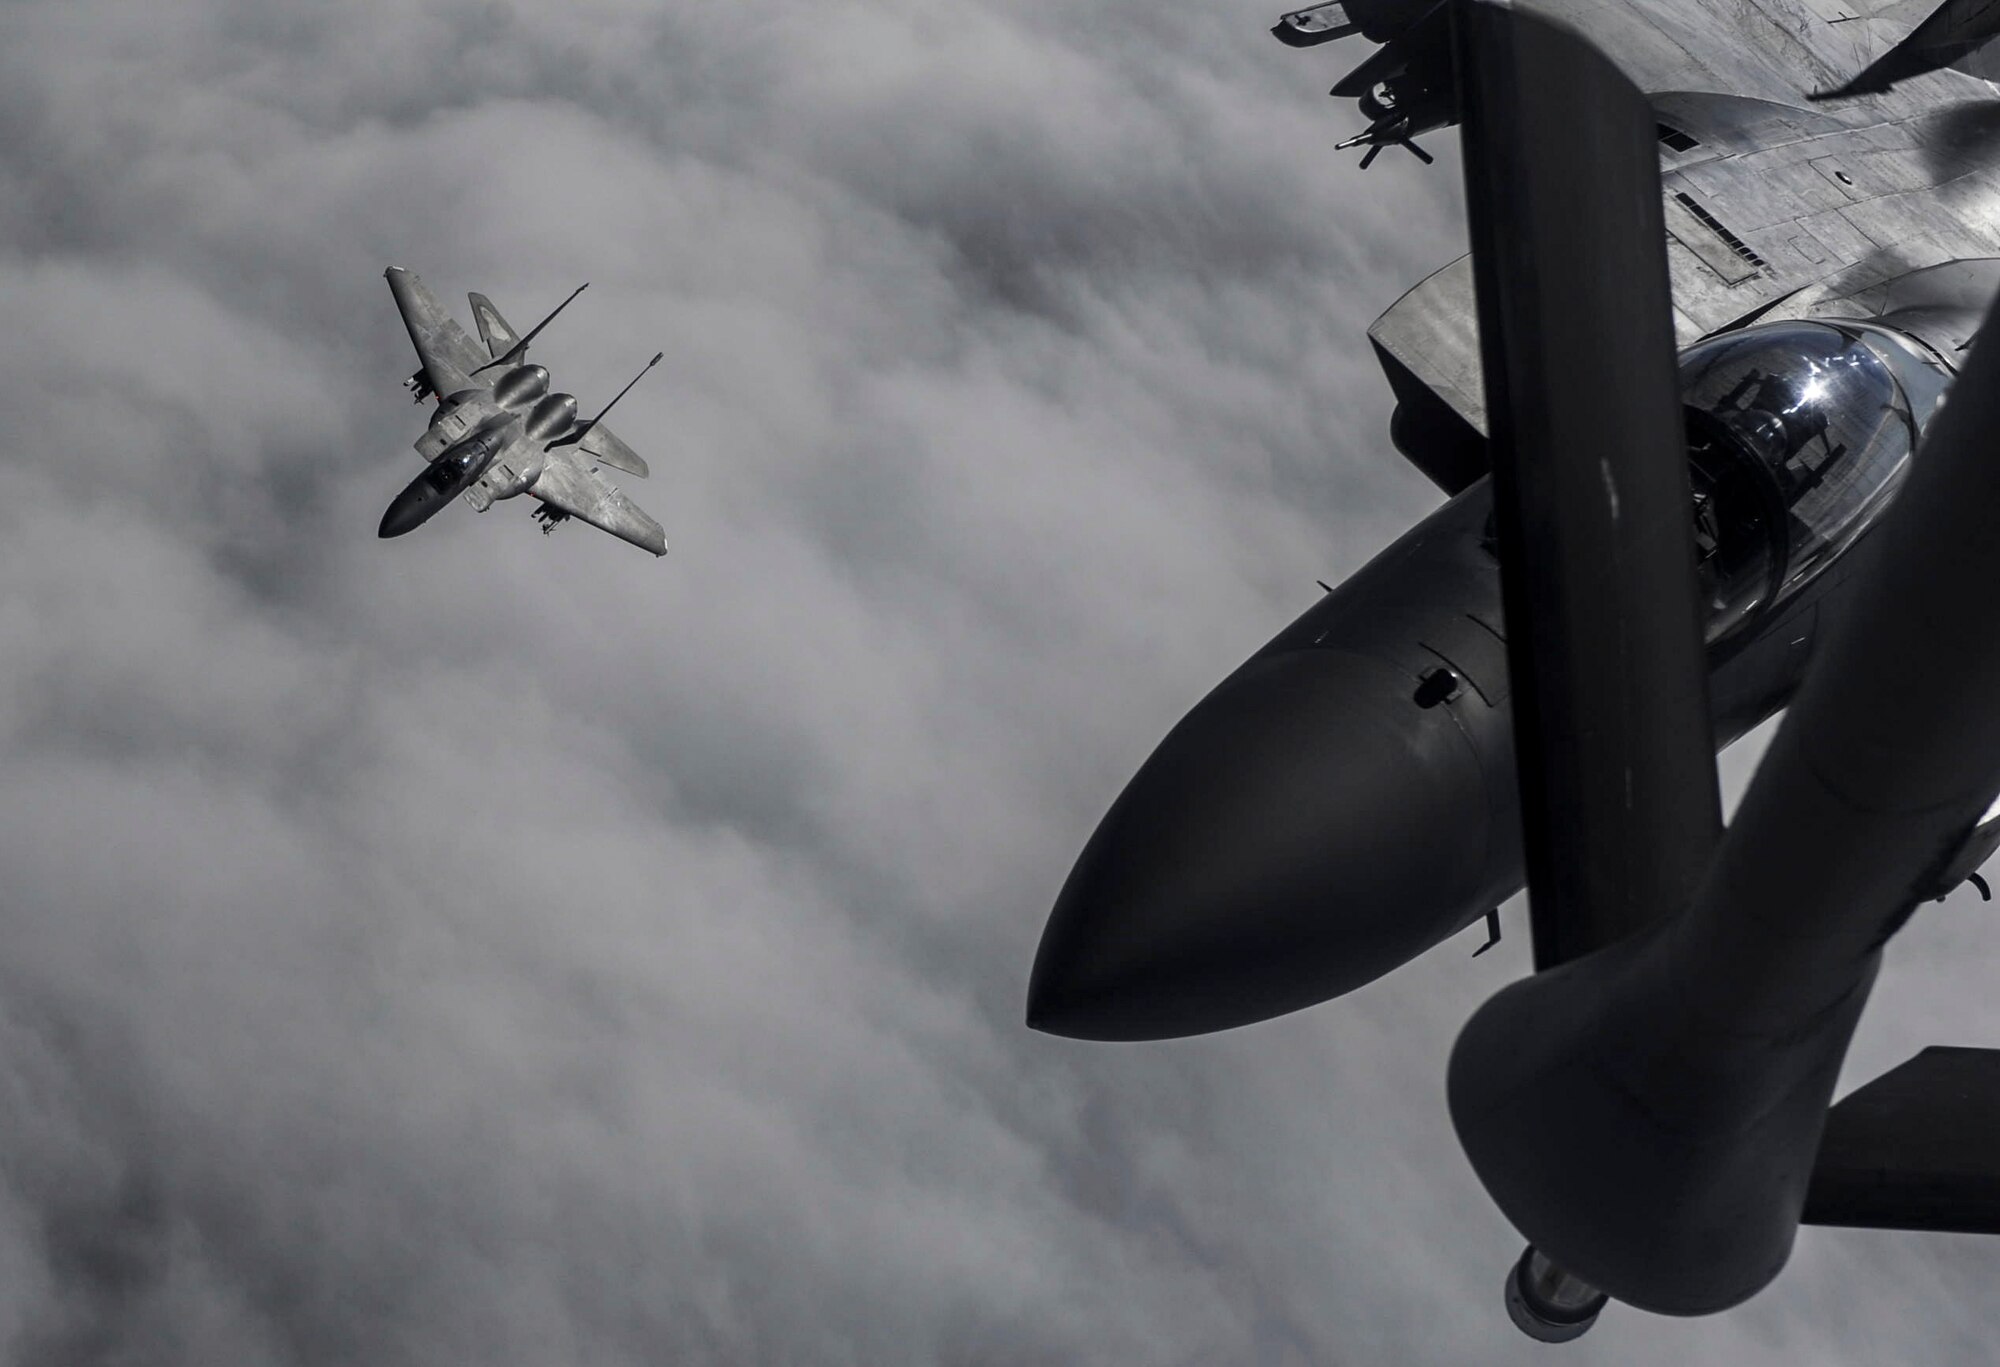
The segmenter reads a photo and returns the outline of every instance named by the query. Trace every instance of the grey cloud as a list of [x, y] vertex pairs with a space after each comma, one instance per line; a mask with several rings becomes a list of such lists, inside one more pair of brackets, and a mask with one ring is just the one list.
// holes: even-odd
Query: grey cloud
[[[1359, 336], [1372, 315], [1457, 248], [1453, 172], [1387, 161], [1364, 179], [1336, 155], [1324, 64], [1270, 43], [1263, 10], [879, 3], [756, 6], [133, 3], [13, 4], [0, 17], [0, 641], [0, 1356], [23, 1362], [1528, 1362], [1496, 1294], [1515, 1242], [1460, 1160], [1442, 1109], [1442, 1060], [1463, 1014], [1524, 962], [1518, 936], [1474, 965], [1455, 944], [1347, 1001], [1224, 1038], [1114, 1050], [1031, 1037], [1018, 1015], [1039, 924], [1081, 839], [1149, 747], [1206, 687], [1434, 501], [1386, 445], [1387, 398]], [[523, 324], [585, 277], [596, 284], [537, 350], [589, 408], [658, 346], [669, 360], [619, 411], [656, 474], [635, 489], [676, 547], [660, 565], [572, 528], [544, 543], [518, 509], [455, 510], [404, 542], [375, 541], [380, 507], [413, 470], [417, 416], [395, 385], [414, 365], [378, 274], [390, 261], [423, 271], [442, 296], [482, 288]], [[1695, 1325], [1617, 1313], [1578, 1361], [1984, 1360], [1994, 1254], [1964, 1241], [1808, 1234], [1787, 1280], [1741, 1313]], [[1974, 976], [1976, 923], [1953, 902], [1908, 937], [1858, 1049], [1857, 1075], [1994, 1019]]]

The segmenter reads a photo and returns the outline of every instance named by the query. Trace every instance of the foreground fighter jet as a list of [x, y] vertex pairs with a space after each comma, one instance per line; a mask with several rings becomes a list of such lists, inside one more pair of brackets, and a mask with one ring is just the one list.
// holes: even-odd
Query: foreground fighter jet
[[[1975, 38], [1901, 7], [1789, 0], [1531, 0], [1612, 55], [1649, 95], [1678, 368], [1677, 403], [1648, 417], [1681, 437], [1690, 471], [1715, 745], [1732, 742], [1785, 704], [1850, 588], [1852, 554], [1887, 506], [2000, 278], [2000, 105], [1988, 80], [1930, 64]], [[1231, 1028], [1311, 1005], [1365, 984], [1489, 914], [1524, 884], [1507, 634], [1494, 540], [1489, 440], [1470, 257], [1422, 281], [1374, 324], [1369, 335], [1398, 401], [1390, 437], [1452, 499], [1307, 612], [1213, 691], [1164, 740], [1105, 817], [1061, 890], [1036, 959], [1027, 1010], [1031, 1025], [1082, 1039], [1160, 1038]], [[1348, 0], [1289, 15], [1278, 30], [1297, 44], [1356, 34], [1383, 44], [1334, 90], [1361, 99], [1369, 150], [1393, 147], [1456, 119], [1447, 7], [1424, 0]], [[1815, 102], [1886, 63], [1899, 74], [1885, 93]], [[1572, 280], [1574, 264], [1556, 261], [1551, 281]], [[1606, 412], [1608, 437], [1631, 416]]]
[[[1725, 148], [1704, 179], [1676, 175], [1660, 109], [1577, 32], [1512, 6], [1451, 0], [1438, 46], [1443, 107], [1463, 122], [1472, 246], [1466, 312], [1452, 313], [1455, 283], [1435, 277], [1378, 323], [1373, 336], [1404, 404], [1434, 405], [1397, 423], [1405, 451], [1434, 475], [1458, 459], [1482, 466], [1452, 502], [1314, 608], [1203, 702], [1162, 745], [1095, 834], [1050, 920], [1030, 988], [1030, 1023], [1090, 1038], [1137, 1038], [1222, 1028], [1309, 1004], [1393, 968], [1528, 879], [1536, 974], [1496, 994], [1462, 1030], [1448, 1070], [1450, 1113], [1476, 1174], [1530, 1244], [1507, 1278], [1508, 1311], [1534, 1337], [1557, 1342], [1585, 1332], [1611, 1297], [1663, 1314], [1709, 1314], [1742, 1302], [1779, 1274], [1801, 1223], [2000, 1233], [2000, 1049], [1930, 1049], [1828, 1109], [1834, 1085], [1889, 937], [2000, 848], [2000, 541], [1990, 529], [2000, 498], [2000, 320], [1995, 262], [1960, 259], [1966, 242], [2000, 246], [2000, 183], [1922, 142], [1894, 158], [1892, 123], [1727, 150], [1754, 116], [1766, 135], [1792, 113], [1717, 105], [1742, 117], [1671, 130], [1693, 145]], [[1770, 200], [1893, 165], [1924, 168], [1943, 195], [1882, 189], [1832, 212], [1874, 245], [1813, 281], [1772, 264], [1816, 216], [1795, 196], [1769, 230]], [[1727, 833], [1722, 827], [1713, 749], [1786, 702], [1791, 708]], [[1725, 276], [1717, 244], [1673, 217], [1677, 200], [1701, 227], [1739, 221], [1749, 309], [1688, 338]], [[1450, 390], [1450, 368], [1470, 360], [1473, 386]]]
[[[600, 473], [605, 466], [643, 479], [648, 473], [645, 461], [601, 422], [604, 416], [637, 382], [637, 376], [594, 418], [579, 422], [575, 397], [550, 391], [549, 371], [524, 361], [529, 342], [585, 287], [581, 287], [524, 336], [516, 334], [486, 297], [476, 292], [469, 297], [485, 349], [481, 350], [413, 273], [391, 266], [385, 275], [422, 364], [405, 384], [419, 402], [439, 396], [439, 405], [415, 448], [430, 463], [388, 507], [379, 530], [384, 539], [414, 530], [457, 495], [483, 513], [496, 501], [527, 493], [541, 502], [535, 513], [545, 533], [573, 516], [660, 556], [668, 550], [662, 528]], [[640, 376], [663, 358], [657, 353]]]

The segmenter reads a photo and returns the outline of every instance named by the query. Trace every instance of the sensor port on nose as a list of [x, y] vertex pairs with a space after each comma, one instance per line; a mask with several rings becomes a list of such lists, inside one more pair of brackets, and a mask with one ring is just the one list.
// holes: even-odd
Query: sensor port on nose
[[1421, 677], [1412, 699], [1421, 708], [1427, 709], [1456, 699], [1463, 692], [1464, 682], [1452, 668], [1440, 665], [1427, 670]]

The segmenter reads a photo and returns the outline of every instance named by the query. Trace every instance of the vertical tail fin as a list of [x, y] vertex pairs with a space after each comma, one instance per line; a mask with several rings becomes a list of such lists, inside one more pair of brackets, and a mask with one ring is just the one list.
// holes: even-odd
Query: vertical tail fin
[[519, 336], [505, 320], [487, 296], [478, 292], [471, 292], [468, 297], [479, 334], [488, 351], [489, 356], [496, 359], [504, 355], [519, 340]]

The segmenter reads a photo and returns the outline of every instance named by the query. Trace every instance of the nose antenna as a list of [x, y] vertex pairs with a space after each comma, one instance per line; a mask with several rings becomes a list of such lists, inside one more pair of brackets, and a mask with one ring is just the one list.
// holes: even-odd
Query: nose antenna
[[578, 444], [639, 381], [647, 373], [663, 359], [664, 352], [658, 352], [647, 364], [596, 416], [576, 426], [569, 434], [548, 444], [545, 450], [552, 450], [559, 446]]
[[501, 356], [471, 373], [475, 375], [494, 368], [519, 364], [524, 357], [529, 344], [564, 308], [588, 287], [589, 282], [585, 282], [575, 290], [545, 318], [517, 341]]

